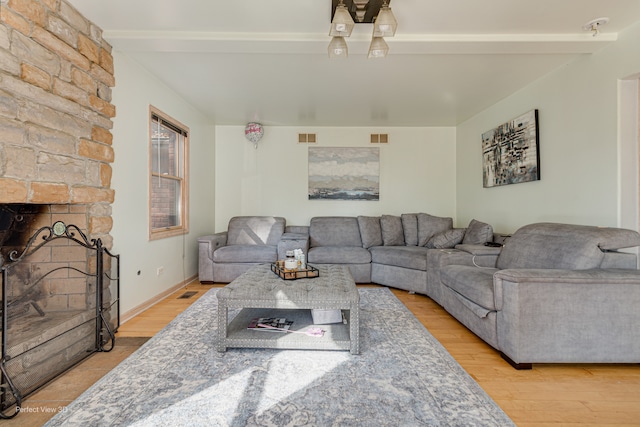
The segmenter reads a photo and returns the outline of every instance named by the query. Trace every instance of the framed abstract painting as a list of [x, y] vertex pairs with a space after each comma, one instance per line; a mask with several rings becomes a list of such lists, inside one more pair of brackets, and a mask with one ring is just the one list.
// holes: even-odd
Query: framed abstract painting
[[487, 188], [492, 187], [540, 180], [539, 132], [538, 115], [537, 108], [482, 134], [483, 170], [483, 187]]

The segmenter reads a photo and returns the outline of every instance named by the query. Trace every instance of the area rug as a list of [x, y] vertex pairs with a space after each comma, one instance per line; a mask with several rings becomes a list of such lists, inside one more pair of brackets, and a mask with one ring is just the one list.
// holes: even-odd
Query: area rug
[[510, 419], [387, 288], [361, 288], [361, 355], [352, 355], [346, 351], [327, 351], [231, 349], [224, 353], [216, 351], [216, 291], [214, 287], [143, 346], [90, 388], [49, 422], [47, 426], [358, 426], [514, 426]]

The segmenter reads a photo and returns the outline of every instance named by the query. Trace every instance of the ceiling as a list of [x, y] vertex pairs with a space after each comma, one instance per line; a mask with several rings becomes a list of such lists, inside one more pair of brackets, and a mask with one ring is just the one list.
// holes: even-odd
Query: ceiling
[[[390, 5], [398, 22], [396, 37], [386, 39], [391, 49], [386, 59], [366, 59], [373, 24], [358, 24], [349, 40], [348, 59], [329, 59], [326, 53], [332, 0], [68, 0], [87, 18], [103, 29], [103, 36], [114, 48], [134, 59], [219, 125], [243, 125], [249, 121], [258, 121], [266, 125], [299, 126], [454, 126], [539, 78], [582, 55], [588, 55], [614, 42], [623, 29], [640, 21], [640, 0], [391, 0]], [[581, 28], [586, 22], [601, 17], [611, 18], [596, 38]]]

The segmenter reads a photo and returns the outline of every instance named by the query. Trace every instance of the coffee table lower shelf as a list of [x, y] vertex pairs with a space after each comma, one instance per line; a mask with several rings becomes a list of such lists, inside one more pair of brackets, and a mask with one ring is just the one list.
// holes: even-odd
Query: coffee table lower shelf
[[[228, 325], [226, 338], [219, 337], [219, 346], [218, 351], [225, 352], [227, 347], [243, 348], [294, 349], [325, 350], [349, 350], [353, 349], [350, 337], [350, 325], [349, 310], [342, 310], [348, 324], [313, 325], [310, 309], [277, 309], [255, 308], [243, 308]], [[311, 327], [318, 327], [326, 331], [322, 337], [309, 336], [302, 333], [263, 331], [249, 330], [247, 326], [253, 318], [261, 317], [280, 317], [293, 320], [291, 331], [304, 331]]]

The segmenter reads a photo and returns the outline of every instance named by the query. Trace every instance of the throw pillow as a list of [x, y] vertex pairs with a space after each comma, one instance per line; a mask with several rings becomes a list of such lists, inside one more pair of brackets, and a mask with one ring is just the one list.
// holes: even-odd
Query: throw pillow
[[363, 243], [363, 247], [367, 249], [374, 246], [381, 246], [383, 245], [381, 229], [380, 222], [380, 218], [376, 217], [358, 216], [357, 218], [359, 226], [361, 237]]
[[462, 228], [456, 228], [454, 229], [450, 229], [436, 234], [430, 238], [426, 245], [427, 248], [443, 249], [448, 248], [452, 248], [461, 243], [464, 237], [466, 229]]
[[387, 215], [381, 215], [380, 222], [383, 242], [384, 246], [405, 246], [401, 217], [397, 216]]
[[404, 232], [404, 241], [407, 246], [417, 246], [418, 242], [418, 229], [417, 214], [402, 214], [401, 216], [402, 224]]
[[492, 226], [486, 223], [482, 222], [472, 219], [468, 226], [462, 242], [464, 244], [471, 244], [482, 245], [485, 243], [493, 240], [493, 230]]
[[432, 237], [436, 234], [453, 228], [453, 221], [451, 217], [440, 217], [434, 216], [424, 213], [420, 213], [417, 215], [418, 225], [418, 246], [425, 246], [431, 237]]

